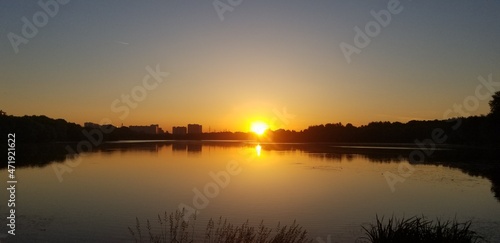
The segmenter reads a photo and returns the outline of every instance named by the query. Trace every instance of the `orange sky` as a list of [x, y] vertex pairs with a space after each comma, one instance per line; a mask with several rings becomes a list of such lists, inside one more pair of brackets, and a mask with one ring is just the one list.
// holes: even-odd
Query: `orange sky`
[[[491, 50], [500, 50], [499, 33], [499, 3], [461, 1], [451, 7], [444, 3], [401, 2], [402, 12], [391, 17], [392, 22], [381, 30], [349, 63], [340, 47], [341, 42], [355, 45], [356, 27], [362, 27], [374, 20], [371, 11], [384, 11], [388, 4], [380, 2], [361, 3], [328, 1], [310, 2], [299, 1], [247, 2], [227, 13], [222, 22], [211, 4], [188, 2], [153, 1], [148, 3], [124, 2], [120, 4], [99, 2], [72, 2], [60, 7], [58, 13], [25, 44], [19, 44], [17, 54], [7, 37], [0, 45], [0, 109], [14, 115], [45, 115], [82, 124], [88, 121], [97, 123], [106, 117], [115, 125], [141, 125], [158, 124], [168, 132], [174, 126], [196, 123], [203, 125], [204, 131], [213, 130], [249, 131], [251, 122], [258, 120], [271, 123], [271, 129], [305, 129], [309, 125], [340, 122], [361, 125], [374, 121], [408, 121], [414, 119], [443, 119], [443, 113], [476, 92], [479, 76], [493, 75], [493, 80], [498, 78], [499, 53]], [[41, 9], [36, 3], [4, 2], [0, 8], [9, 10], [3, 17], [2, 37], [12, 33], [22, 36], [23, 16], [31, 16]], [[488, 99], [482, 101], [469, 115], [488, 114]], [[148, 67], [170, 73], [160, 81], [152, 77]], [[284, 120], [275, 110], [283, 113], [284, 108], [291, 116]], [[132, 103], [124, 102], [124, 96], [131, 96]]]

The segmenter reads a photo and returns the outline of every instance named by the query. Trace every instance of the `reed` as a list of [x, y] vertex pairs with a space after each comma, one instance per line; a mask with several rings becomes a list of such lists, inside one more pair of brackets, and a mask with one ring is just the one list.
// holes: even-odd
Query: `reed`
[[[279, 223], [275, 228], [268, 228], [262, 220], [258, 226], [251, 226], [248, 220], [240, 225], [233, 224], [223, 217], [214, 220], [210, 218], [202, 235], [195, 235], [196, 216], [192, 217], [187, 221], [184, 220], [185, 210], [169, 213], [165, 212], [162, 216], [158, 215], [159, 226], [153, 229], [149, 220], [146, 220], [146, 228], [149, 239], [143, 236], [147, 232], [142, 230], [140, 222], [137, 217], [135, 229], [127, 227], [135, 242], [149, 242], [190, 243], [194, 242], [215, 243], [300, 243], [313, 242], [306, 230], [295, 221], [290, 225], [283, 226]], [[439, 219], [432, 221], [423, 216], [397, 219], [393, 216], [387, 220], [376, 215], [376, 222], [367, 226], [361, 226], [366, 236], [358, 238], [357, 242], [388, 243], [396, 242], [415, 243], [427, 242], [456, 243], [475, 243], [485, 241], [482, 237], [471, 229], [472, 221], [459, 222], [455, 219], [443, 221]]]
[[403, 242], [414, 243], [426, 242], [461, 243], [482, 242], [484, 239], [470, 228], [472, 221], [466, 221], [462, 223], [458, 222], [456, 219], [443, 221], [439, 219], [435, 221], [428, 220], [423, 216], [419, 217], [415, 216], [414, 217], [397, 219], [395, 217], [391, 217], [385, 222], [384, 217], [380, 218], [376, 215], [376, 224], [371, 224], [368, 227], [362, 226], [366, 236], [363, 238], [368, 240], [373, 243]]
[[[208, 243], [217, 243], [221, 242], [228, 243], [299, 243], [313, 242], [307, 235], [307, 231], [294, 221], [290, 226], [281, 226], [279, 222], [277, 227], [273, 229], [266, 227], [263, 221], [256, 227], [250, 225], [248, 220], [240, 225], [235, 225], [220, 217], [215, 221], [211, 218], [208, 222], [204, 233], [203, 242]], [[143, 238], [141, 232], [141, 225], [137, 217], [135, 230], [130, 227], [128, 229], [135, 242], [142, 242], [146, 241], [157, 243], [169, 242], [170, 243], [190, 243], [195, 242], [195, 230], [196, 218], [195, 216], [188, 221], [184, 220], [185, 211], [178, 210], [170, 214], [164, 213], [163, 217], [158, 215], [159, 230], [154, 231], [148, 219], [146, 222], [146, 229], [149, 236], [149, 240]]]

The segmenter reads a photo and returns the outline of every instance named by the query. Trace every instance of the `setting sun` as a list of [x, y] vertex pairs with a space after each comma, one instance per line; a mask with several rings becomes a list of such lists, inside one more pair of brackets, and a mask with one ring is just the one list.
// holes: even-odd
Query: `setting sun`
[[255, 133], [260, 136], [261, 135], [263, 135], [268, 128], [268, 125], [262, 122], [253, 122], [251, 126], [251, 131]]

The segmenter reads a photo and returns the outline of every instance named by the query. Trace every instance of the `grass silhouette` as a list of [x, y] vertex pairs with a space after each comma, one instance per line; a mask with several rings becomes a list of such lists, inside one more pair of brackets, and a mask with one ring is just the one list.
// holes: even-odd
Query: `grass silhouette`
[[[248, 220], [240, 225], [235, 225], [220, 217], [216, 220], [210, 218], [202, 235], [195, 235], [196, 216], [192, 216], [189, 220], [185, 220], [185, 211], [177, 210], [169, 214], [165, 212], [163, 216], [158, 215], [158, 224], [154, 231], [149, 220], [147, 219], [144, 231], [137, 216], [135, 229], [127, 227], [135, 242], [174, 243], [190, 243], [194, 242], [217, 243], [300, 243], [313, 242], [312, 238], [309, 238], [307, 231], [295, 221], [290, 225], [283, 226], [279, 223], [275, 228], [266, 227], [262, 220], [258, 226], [251, 226]], [[459, 222], [455, 219], [443, 221], [439, 219], [432, 221], [427, 219], [423, 216], [397, 219], [393, 216], [387, 220], [376, 215], [376, 224], [371, 224], [367, 226], [361, 226], [364, 231], [365, 236], [358, 238], [357, 242], [388, 243], [396, 242], [415, 243], [427, 242], [456, 243], [473, 243], [485, 241], [478, 233], [470, 229], [472, 221]]]
[[462, 223], [457, 222], [456, 219], [443, 221], [439, 219], [435, 221], [428, 220], [423, 216], [419, 217], [415, 216], [414, 217], [397, 219], [393, 217], [389, 218], [386, 223], [383, 217], [381, 219], [376, 215], [376, 223], [372, 224], [368, 227], [363, 227], [366, 237], [362, 237], [374, 243], [403, 242], [413, 243], [428, 242], [459, 243], [480, 242], [484, 239], [474, 231], [470, 229], [472, 223], [470, 220]]
[[[279, 222], [276, 228], [270, 228], [264, 225], [263, 221], [256, 227], [250, 225], [248, 220], [240, 225], [235, 225], [220, 216], [217, 220], [209, 219], [205, 231], [203, 238], [203, 242], [210, 243], [216, 243], [220, 242], [235, 243], [299, 243], [314, 242], [307, 235], [307, 231], [294, 221], [290, 226], [282, 226]], [[195, 232], [196, 216], [192, 217], [189, 221], [184, 220], [185, 211], [176, 210], [168, 215], [166, 211], [163, 216], [158, 215], [158, 220], [160, 232], [153, 232], [150, 221], [147, 219], [146, 228], [147, 232], [143, 232], [139, 219], [137, 217], [135, 230], [130, 227], [127, 228], [136, 242], [142, 242], [146, 241], [157, 243], [163, 242], [180, 243], [184, 243], [199, 242], [199, 240], [195, 240]]]

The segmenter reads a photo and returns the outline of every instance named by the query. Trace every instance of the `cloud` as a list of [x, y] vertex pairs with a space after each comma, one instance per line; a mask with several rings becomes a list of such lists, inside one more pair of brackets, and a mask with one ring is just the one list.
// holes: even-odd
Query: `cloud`
[[121, 41], [115, 41], [116, 43], [125, 45], [129, 45], [129, 43]]

